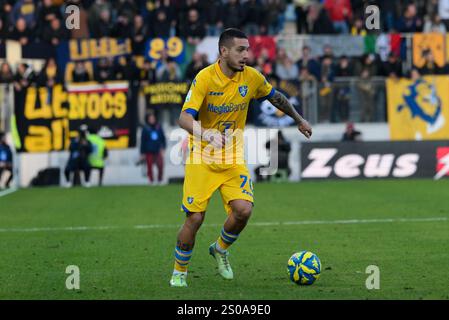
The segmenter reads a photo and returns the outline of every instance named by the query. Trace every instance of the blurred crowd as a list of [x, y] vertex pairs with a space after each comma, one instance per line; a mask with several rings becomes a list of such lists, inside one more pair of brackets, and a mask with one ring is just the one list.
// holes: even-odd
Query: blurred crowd
[[[55, 46], [67, 39], [101, 38], [106, 37], [131, 39], [133, 55], [142, 55], [147, 38], [179, 36], [195, 47], [205, 36], [217, 36], [225, 28], [234, 27], [242, 29], [249, 35], [277, 35], [284, 29], [286, 19], [294, 20], [297, 34], [342, 34], [363, 35], [372, 32], [364, 27], [366, 5], [376, 5], [380, 8], [381, 31], [393, 33], [434, 32], [445, 32], [449, 26], [449, 0], [226, 0], [72, 0], [68, 1], [54, 0], [0, 0], [0, 43], [6, 39], [14, 39], [25, 45], [34, 42], [42, 42]], [[248, 65], [254, 67], [267, 77], [282, 80], [315, 81], [319, 86], [320, 97], [325, 101], [332, 90], [334, 99], [347, 99], [348, 89], [334, 91], [332, 85], [335, 79], [341, 77], [357, 77], [362, 80], [357, 86], [362, 97], [370, 98], [375, 90], [367, 80], [378, 76], [395, 78], [409, 75], [410, 71], [403, 69], [404, 63], [397, 54], [391, 53], [382, 59], [376, 54], [365, 54], [359, 57], [337, 56], [333, 53], [332, 46], [323, 46], [322, 55], [312, 55], [311, 48], [304, 46], [298, 60], [293, 60], [283, 48], [276, 48], [276, 55], [269, 55], [266, 49], [249, 55]], [[175, 81], [192, 81], [198, 72], [209, 64], [207, 55], [194, 51], [190, 61], [181, 66], [164, 51], [161, 59], [155, 63], [146, 60], [137, 67], [135, 59], [128, 57], [117, 59], [100, 58], [94, 69], [87, 61], [78, 61], [69, 77], [73, 82], [121, 80], [131, 81], [137, 86], [156, 82]], [[55, 58], [49, 58], [39, 72], [25, 62], [11, 67], [6, 61], [0, 65], [0, 83], [13, 83], [16, 90], [20, 90], [30, 85], [49, 86], [64, 82], [65, 77], [58, 68]], [[422, 74], [449, 74], [447, 66], [437, 66], [431, 50], [424, 53], [425, 64], [417, 71]], [[80, 10], [79, 29], [68, 30], [65, 25], [66, 7], [76, 5]], [[343, 111], [340, 118], [344, 119], [347, 112]]]

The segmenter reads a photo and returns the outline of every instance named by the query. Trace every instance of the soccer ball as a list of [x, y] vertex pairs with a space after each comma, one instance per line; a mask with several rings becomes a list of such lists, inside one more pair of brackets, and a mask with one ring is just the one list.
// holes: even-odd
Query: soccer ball
[[321, 263], [317, 255], [309, 251], [302, 251], [292, 255], [288, 261], [288, 265], [287, 267], [289, 276], [291, 280], [295, 283], [299, 285], [311, 285], [319, 278], [321, 270]]

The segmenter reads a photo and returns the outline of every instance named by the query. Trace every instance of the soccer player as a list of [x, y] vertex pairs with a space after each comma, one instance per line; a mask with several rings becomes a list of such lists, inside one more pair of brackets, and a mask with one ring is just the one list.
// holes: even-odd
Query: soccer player
[[[228, 215], [218, 238], [209, 248], [209, 253], [217, 261], [219, 274], [225, 279], [233, 279], [233, 273], [228, 257], [228, 249], [238, 238], [251, 216], [253, 204], [253, 185], [246, 165], [238, 158], [239, 150], [243, 151], [242, 139], [234, 145], [228, 146], [228, 142], [236, 136], [233, 132], [243, 131], [245, 125], [250, 99], [267, 99], [277, 108], [294, 119], [301, 133], [310, 138], [312, 130], [308, 122], [301, 117], [283, 94], [275, 90], [258, 71], [245, 65], [248, 58], [249, 42], [247, 36], [238, 29], [227, 29], [219, 37], [219, 58], [217, 62], [201, 70], [193, 81], [183, 106], [179, 120], [179, 125], [190, 133], [190, 161], [186, 165], [181, 210], [186, 213], [186, 219], [178, 234], [175, 252], [175, 261], [173, 274], [169, 284], [173, 287], [186, 287], [187, 268], [192, 255], [196, 235], [204, 219], [208, 203], [213, 193], [219, 188], [225, 209]], [[229, 148], [235, 151], [228, 157]], [[214, 148], [210, 150], [211, 144]]]

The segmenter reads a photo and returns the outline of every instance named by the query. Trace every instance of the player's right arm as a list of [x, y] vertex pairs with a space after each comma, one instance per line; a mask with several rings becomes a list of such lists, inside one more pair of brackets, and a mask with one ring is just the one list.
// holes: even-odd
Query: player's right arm
[[219, 147], [224, 144], [224, 137], [218, 130], [203, 128], [198, 120], [198, 114], [205, 98], [207, 93], [207, 80], [203, 72], [200, 72], [192, 83], [192, 84], [188, 93], [179, 118], [179, 126], [184, 129], [196, 138], [203, 139], [216, 146]]

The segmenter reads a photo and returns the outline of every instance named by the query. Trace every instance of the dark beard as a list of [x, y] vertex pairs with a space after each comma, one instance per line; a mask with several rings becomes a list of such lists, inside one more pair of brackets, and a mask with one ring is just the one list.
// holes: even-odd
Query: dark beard
[[227, 63], [227, 67], [234, 72], [243, 72], [244, 70], [244, 68], [240, 69], [235, 68], [229, 65], [229, 63]]

